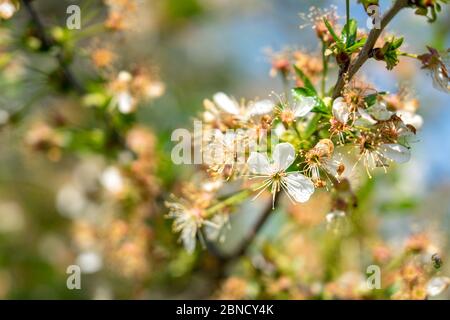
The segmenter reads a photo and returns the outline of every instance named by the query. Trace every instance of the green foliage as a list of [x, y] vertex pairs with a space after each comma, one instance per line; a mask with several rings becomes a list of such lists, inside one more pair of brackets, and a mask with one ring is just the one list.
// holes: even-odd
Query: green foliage
[[367, 39], [364, 37], [360, 39], [357, 38], [357, 21], [353, 19], [349, 19], [349, 23], [345, 25], [342, 29], [341, 36], [339, 37], [332, 26], [326, 18], [324, 18], [324, 22], [328, 30], [332, 36], [335, 42], [329, 49], [336, 55], [343, 53], [349, 55], [353, 53], [358, 51], [361, 47], [363, 47]]
[[292, 94], [295, 100], [300, 100], [302, 96], [303, 97], [313, 97], [315, 100], [315, 105], [313, 109], [312, 108], [312, 112], [326, 114], [330, 114], [330, 111], [320, 97], [317, 96], [317, 92], [314, 90], [304, 87], [298, 87], [293, 89], [292, 90]]
[[399, 57], [400, 53], [401, 53], [399, 49], [403, 42], [403, 37], [397, 38], [393, 37], [388, 39], [382, 48], [377, 48], [373, 50], [373, 56], [376, 60], [385, 61], [386, 63], [386, 68], [391, 71], [399, 62]]
[[418, 15], [422, 16], [427, 17], [428, 22], [432, 23], [436, 21], [437, 20], [437, 16], [442, 10], [442, 8], [441, 3], [445, 5], [448, 4], [448, 0], [417, 0], [412, 6], [416, 8], [415, 14]]
[[311, 80], [306, 76], [304, 72], [295, 65], [294, 64], [294, 69], [297, 74], [299, 77], [303, 82], [306, 88], [307, 89], [311, 92], [313, 92], [317, 97], [317, 92]]

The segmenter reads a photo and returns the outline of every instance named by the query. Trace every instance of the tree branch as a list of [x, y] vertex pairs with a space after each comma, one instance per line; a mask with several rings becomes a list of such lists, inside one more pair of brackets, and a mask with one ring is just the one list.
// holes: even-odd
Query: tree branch
[[254, 225], [253, 225], [251, 229], [246, 235], [242, 241], [236, 249], [230, 254], [224, 254], [212, 243], [206, 240], [206, 246], [209, 252], [217, 258], [224, 264], [239, 258], [245, 254], [247, 250], [253, 242], [254, 239], [264, 225], [270, 215], [273, 211], [273, 206], [276, 207], [279, 201], [281, 193], [279, 191], [275, 196], [274, 205], [271, 200], [265, 208]]
[[380, 28], [378, 29], [375, 28], [371, 30], [364, 46], [354, 62], [349, 65], [348, 71], [339, 75], [338, 79], [333, 91], [333, 98], [336, 98], [340, 96], [346, 82], [350, 80], [359, 70], [362, 66], [370, 57], [370, 53], [374, 47], [377, 40], [383, 31], [393, 18], [396, 15], [404, 8], [406, 8], [409, 4], [409, 0], [396, 0], [392, 7], [388, 10], [382, 18], [380, 24]]
[[[45, 48], [51, 48], [54, 44], [53, 40], [47, 36], [46, 32], [45, 27], [39, 15], [31, 3], [34, 0], [22, 0], [25, 9], [28, 13], [32, 22], [36, 28], [37, 36], [42, 43]], [[81, 84], [80, 84], [67, 64], [61, 51], [59, 51], [56, 56], [59, 65], [65, 79], [78, 93], [82, 94], [86, 91]]]

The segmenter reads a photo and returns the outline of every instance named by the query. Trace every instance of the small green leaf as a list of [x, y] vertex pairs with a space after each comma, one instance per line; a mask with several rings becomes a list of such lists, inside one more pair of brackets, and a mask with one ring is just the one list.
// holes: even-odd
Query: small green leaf
[[404, 38], [402, 37], [397, 39], [396, 39], [392, 42], [391, 49], [398, 49], [402, 44], [404, 40]]
[[384, 92], [379, 92], [372, 94], [367, 95], [364, 99], [368, 107], [370, 107], [374, 105], [377, 101], [377, 97], [381, 95], [385, 95], [387, 93], [383, 91]]
[[302, 138], [306, 139], [306, 140], [310, 138], [313, 133], [317, 130], [318, 126], [319, 123], [322, 116], [319, 112], [318, 114], [314, 115], [314, 116], [308, 124], [303, 133]]
[[426, 16], [428, 12], [426, 8], [417, 8], [415, 12], [416, 15], [419, 15]]
[[350, 19], [348, 24], [345, 25], [342, 32], [341, 39], [342, 42], [345, 43], [347, 48], [352, 46], [355, 43], [357, 35], [357, 24], [356, 20], [352, 19]]
[[316, 92], [315, 91], [305, 87], [299, 87], [292, 89], [292, 92], [294, 99], [299, 100], [302, 98], [300, 97], [312, 97], [316, 96]]
[[327, 19], [324, 16], [324, 21], [325, 25], [333, 38], [337, 45], [341, 50], [344, 49], [345, 45], [344, 44], [339, 37], [338, 37], [333, 28]]
[[351, 46], [346, 49], [346, 50], [348, 53], [352, 53], [356, 51], [358, 49], [364, 46], [366, 42], [367, 39], [365, 38], [363, 38], [359, 40]]
[[299, 77], [303, 82], [306, 88], [312, 91], [317, 95], [317, 92], [314, 86], [308, 76], [300, 69], [296, 66], [294, 64], [294, 66], [295, 71]]

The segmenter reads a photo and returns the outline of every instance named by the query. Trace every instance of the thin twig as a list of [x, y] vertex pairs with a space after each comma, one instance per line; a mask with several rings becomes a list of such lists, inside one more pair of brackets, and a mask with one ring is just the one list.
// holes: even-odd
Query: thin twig
[[264, 225], [268, 218], [273, 212], [273, 208], [275, 208], [278, 204], [281, 193], [279, 192], [275, 195], [275, 199], [273, 203], [268, 203], [265, 209], [257, 221], [241, 243], [241, 244], [233, 254], [233, 258], [238, 258], [245, 254], [249, 246], [252, 244], [253, 240], [259, 232]]
[[406, 8], [409, 4], [409, 0], [397, 0], [389, 10], [385, 14], [381, 19], [380, 28], [375, 28], [371, 30], [364, 46], [354, 62], [349, 65], [348, 71], [339, 75], [337, 82], [334, 88], [333, 94], [333, 98], [336, 98], [341, 95], [342, 89], [344, 88], [346, 81], [348, 81], [357, 73], [364, 63], [368, 60], [377, 40], [385, 28], [393, 18], [396, 15], [404, 8]]
[[[25, 9], [28, 13], [32, 22], [36, 28], [37, 36], [42, 43], [45, 48], [51, 48], [54, 44], [53, 40], [47, 36], [46, 32], [45, 27], [39, 15], [31, 3], [34, 0], [22, 0]], [[59, 51], [56, 56], [56, 58], [60, 67], [64, 77], [66, 80], [78, 93], [82, 94], [86, 91], [81, 84], [80, 84], [67, 64], [61, 51]]]
[[347, 37], [346, 41], [348, 45], [349, 36], [350, 20], [350, 0], [346, 0], [346, 31]]
[[205, 241], [207, 250], [214, 256], [220, 260], [223, 265], [228, 262], [233, 261], [239, 258], [245, 254], [247, 250], [253, 242], [254, 239], [266, 222], [269, 217], [273, 212], [273, 207], [276, 207], [279, 201], [280, 195], [279, 191], [275, 196], [274, 202], [270, 201], [264, 209], [256, 222], [249, 231], [236, 249], [232, 253], [228, 254], [224, 254], [218, 249], [216, 245], [208, 241]]

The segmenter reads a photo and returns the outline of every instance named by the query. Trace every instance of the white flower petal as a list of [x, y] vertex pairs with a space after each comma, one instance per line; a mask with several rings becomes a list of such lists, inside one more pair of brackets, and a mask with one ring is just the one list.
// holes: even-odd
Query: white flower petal
[[437, 277], [433, 278], [428, 282], [426, 287], [427, 293], [430, 296], [436, 296], [440, 294], [449, 287], [450, 283], [450, 278], [444, 277]]
[[327, 222], [327, 223], [331, 223], [337, 219], [342, 218], [346, 216], [346, 214], [345, 212], [340, 210], [335, 210], [337, 211], [333, 211], [327, 214], [325, 218]]
[[344, 124], [348, 123], [349, 116], [350, 114], [348, 105], [347, 105], [342, 97], [338, 97], [340, 98], [335, 99], [333, 103], [332, 110], [333, 116], [340, 122]]
[[356, 121], [357, 123], [354, 124], [359, 125], [363, 125], [363, 126], [367, 125], [369, 126], [377, 123], [377, 122], [366, 110], [362, 108], [358, 108], [358, 112], [361, 118]]
[[311, 196], [315, 190], [313, 182], [309, 179], [303, 175], [297, 172], [292, 173], [288, 173], [286, 177], [282, 178], [285, 185], [286, 190], [293, 199], [297, 202], [302, 203], [308, 201]]
[[120, 112], [124, 114], [128, 114], [134, 111], [135, 109], [135, 105], [133, 97], [132, 97], [128, 91], [123, 91], [118, 94], [117, 99], [118, 108]]
[[296, 157], [294, 147], [289, 143], [281, 143], [275, 146], [272, 156], [273, 162], [273, 163], [275, 170], [279, 171], [283, 171], [287, 169], [294, 161]]
[[294, 108], [294, 115], [296, 118], [305, 116], [306, 115], [313, 109], [316, 103], [316, 102], [315, 98], [311, 97], [301, 97], [301, 98], [297, 103]]
[[333, 158], [324, 162], [323, 167], [328, 173], [335, 177], [338, 177], [339, 175], [338, 170], [339, 168], [342, 164], [342, 162], [337, 160], [334, 156]]
[[380, 150], [384, 157], [390, 160], [394, 161], [398, 163], [405, 163], [409, 161], [411, 157], [411, 154], [409, 149], [401, 145], [397, 144], [384, 144], [380, 146]]
[[376, 103], [376, 104], [369, 108], [368, 111], [371, 116], [376, 119], [381, 121], [385, 121], [390, 119], [392, 117], [393, 113], [387, 110], [387, 107], [385, 103]]
[[239, 108], [238, 104], [227, 95], [225, 93], [219, 92], [220, 93], [216, 93], [213, 97], [213, 99], [216, 105], [223, 111], [230, 114], [237, 115], [239, 114]]
[[272, 112], [275, 106], [274, 102], [270, 100], [266, 99], [266, 100], [257, 101], [253, 103], [250, 107], [249, 112], [249, 116], [253, 116], [264, 115]]
[[181, 239], [186, 250], [190, 255], [194, 252], [196, 245], [197, 224], [194, 219], [189, 220], [191, 221], [186, 222], [181, 232]]
[[252, 152], [249, 157], [247, 163], [249, 167], [250, 171], [250, 172], [258, 174], [269, 175], [272, 173], [272, 169], [268, 158], [266, 154], [259, 153], [255, 152]]
[[286, 131], [286, 129], [283, 124], [279, 123], [278, 126], [277, 124], [274, 130], [275, 134], [277, 137], [281, 137]]
[[397, 111], [397, 116], [399, 116], [403, 122], [407, 125], [412, 125], [415, 129], [420, 130], [423, 124], [423, 119], [421, 116], [411, 112], [407, 111]]

